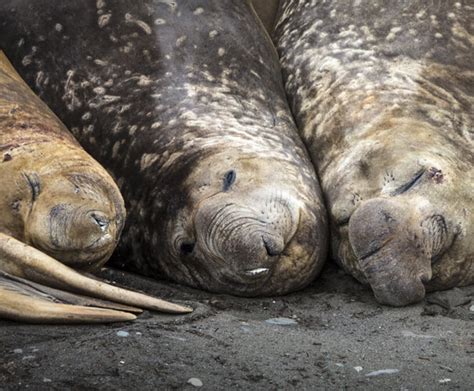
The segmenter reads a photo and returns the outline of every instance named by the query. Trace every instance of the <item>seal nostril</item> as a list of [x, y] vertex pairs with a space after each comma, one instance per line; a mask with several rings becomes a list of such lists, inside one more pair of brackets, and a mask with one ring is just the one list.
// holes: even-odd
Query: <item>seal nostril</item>
[[430, 277], [426, 274], [423, 274], [419, 276], [420, 281], [425, 284], [429, 282], [430, 281]]
[[267, 254], [272, 257], [275, 256], [277, 256], [281, 254], [281, 251], [279, 250], [274, 242], [265, 238], [262, 238]]
[[185, 242], [181, 244], [180, 249], [182, 254], [186, 255], [192, 253], [194, 249], [195, 243], [187, 243]]

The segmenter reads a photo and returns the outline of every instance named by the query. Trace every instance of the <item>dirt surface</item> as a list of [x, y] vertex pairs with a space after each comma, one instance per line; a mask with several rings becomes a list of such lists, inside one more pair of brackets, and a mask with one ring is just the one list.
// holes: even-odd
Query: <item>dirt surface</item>
[[136, 322], [97, 326], [33, 326], [0, 321], [0, 390], [51, 390], [196, 389], [201, 383], [204, 390], [225, 389], [259, 390], [290, 389], [336, 389], [453, 390], [472, 390], [474, 376], [474, 286], [429, 295], [424, 303], [404, 308], [391, 308], [378, 305], [368, 290], [330, 265], [314, 284], [303, 291], [283, 297], [256, 299], [247, 299], [207, 293], [167, 283], [154, 281], [114, 271], [104, 274], [121, 283], [173, 300], [190, 304], [196, 309], [193, 314], [182, 316], [167, 316], [146, 312]]

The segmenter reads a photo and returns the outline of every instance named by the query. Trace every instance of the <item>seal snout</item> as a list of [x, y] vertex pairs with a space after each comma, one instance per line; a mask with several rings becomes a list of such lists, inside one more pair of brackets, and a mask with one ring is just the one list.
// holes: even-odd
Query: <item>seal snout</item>
[[[230, 200], [225, 194], [210, 199], [202, 203], [195, 217], [196, 246], [192, 250], [198, 250], [208, 259], [216, 259], [225, 274], [243, 283], [270, 277], [286, 247], [296, 232], [299, 219], [299, 204], [283, 197], [276, 197], [265, 194], [250, 194], [246, 200]], [[188, 246], [181, 246], [181, 253], [192, 249]]]
[[362, 272], [373, 290], [376, 298], [380, 303], [396, 306], [402, 306], [422, 300], [425, 295], [425, 284], [431, 280], [432, 274], [431, 264], [433, 257], [444, 251], [447, 237], [444, 218], [438, 215], [423, 218], [423, 214], [413, 206], [407, 205], [397, 200], [391, 199], [379, 198], [367, 201], [356, 210], [349, 221], [349, 239]]
[[268, 256], [273, 257], [281, 255], [286, 245], [284, 240], [283, 237], [273, 238], [267, 236], [262, 236], [262, 240]]

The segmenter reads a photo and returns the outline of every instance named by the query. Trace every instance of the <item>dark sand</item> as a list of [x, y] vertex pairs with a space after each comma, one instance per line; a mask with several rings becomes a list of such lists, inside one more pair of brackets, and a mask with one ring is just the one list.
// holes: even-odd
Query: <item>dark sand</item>
[[191, 378], [197, 378], [203, 383], [202, 390], [227, 389], [256, 390], [318, 389], [393, 390], [472, 390], [474, 383], [474, 310], [474, 286], [427, 296], [428, 300], [435, 301], [443, 305], [424, 303], [404, 308], [391, 308], [378, 305], [368, 290], [330, 265], [314, 284], [303, 291], [284, 297], [249, 299], [207, 293], [171, 284], [144, 279], [116, 271], [105, 274], [120, 282], [162, 297], [191, 304], [195, 309], [195, 313], [184, 316], [167, 316], [146, 312], [136, 322], [96, 326], [33, 326], [0, 321], [0, 390], [64, 390], [118, 390], [197, 389], [187, 382]]

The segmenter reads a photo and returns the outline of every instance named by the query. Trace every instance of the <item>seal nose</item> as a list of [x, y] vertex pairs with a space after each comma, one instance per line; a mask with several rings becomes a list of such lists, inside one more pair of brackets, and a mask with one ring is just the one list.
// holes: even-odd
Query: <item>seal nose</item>
[[431, 237], [420, 231], [420, 224], [413, 223], [422, 220], [415, 209], [391, 199], [374, 199], [366, 202], [359, 207], [350, 218], [349, 225], [349, 239], [355, 254], [360, 268], [370, 285], [376, 298], [380, 303], [395, 306], [402, 306], [422, 300], [425, 294], [425, 288], [423, 284], [431, 279], [431, 260], [425, 249], [427, 243], [433, 242]]
[[263, 236], [262, 239], [265, 248], [268, 256], [272, 257], [280, 255], [283, 251], [285, 247], [285, 244], [283, 238], [272, 238]]
[[373, 285], [372, 288], [376, 299], [379, 303], [396, 307], [403, 306], [421, 301], [425, 296], [425, 288], [421, 279], [419, 278], [414, 278], [410, 280], [405, 279], [402, 281], [393, 280], [381, 286], [377, 286]]

